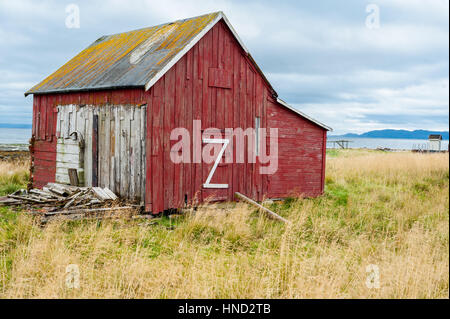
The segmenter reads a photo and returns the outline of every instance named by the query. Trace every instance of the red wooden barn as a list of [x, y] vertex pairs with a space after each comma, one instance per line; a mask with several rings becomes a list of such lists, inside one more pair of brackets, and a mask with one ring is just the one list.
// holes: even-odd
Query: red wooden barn
[[[233, 200], [236, 191], [258, 200], [287, 197], [292, 195], [317, 196], [324, 191], [326, 132], [331, 129], [291, 107], [279, 98], [222, 12], [218, 12], [197, 17], [124, 33], [101, 37], [44, 80], [24, 94], [33, 94], [33, 124], [30, 150], [32, 158], [31, 179], [34, 187], [41, 187], [49, 182], [69, 183], [68, 168], [76, 169], [80, 182], [87, 186], [108, 187], [122, 196], [137, 200], [144, 204], [147, 212], [158, 213], [168, 209], [181, 207], [187, 202], [211, 200]], [[217, 128], [224, 138], [227, 128], [273, 128], [277, 128], [278, 154], [276, 171], [269, 174], [262, 174], [259, 169], [268, 165], [261, 162], [258, 148], [266, 146], [269, 154], [269, 142], [253, 143], [260, 138], [258, 131], [245, 139], [245, 147], [255, 147], [256, 162], [249, 161], [250, 155], [246, 153], [243, 162], [237, 162], [235, 154], [231, 163], [221, 157], [217, 165], [193, 158], [195, 140], [210, 127]], [[180, 127], [186, 129], [193, 141], [189, 146], [191, 162], [176, 163], [171, 158], [174, 145], [179, 141], [170, 139], [172, 130]], [[232, 136], [232, 141], [225, 150], [224, 156], [233, 152], [238, 144]], [[200, 148], [212, 144], [202, 138]], [[268, 133], [270, 138], [276, 134]]]

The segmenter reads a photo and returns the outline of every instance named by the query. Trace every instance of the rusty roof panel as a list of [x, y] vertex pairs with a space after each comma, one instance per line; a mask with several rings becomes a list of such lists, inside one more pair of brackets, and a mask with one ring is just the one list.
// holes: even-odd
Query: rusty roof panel
[[59, 92], [124, 87], [135, 87], [144, 86], [162, 69], [166, 66], [175, 55], [181, 51], [208, 25], [222, 13], [219, 12], [209, 14], [143, 29], [101, 37], [88, 47], [73, 58], [51, 75], [25, 93], [26, 94]]

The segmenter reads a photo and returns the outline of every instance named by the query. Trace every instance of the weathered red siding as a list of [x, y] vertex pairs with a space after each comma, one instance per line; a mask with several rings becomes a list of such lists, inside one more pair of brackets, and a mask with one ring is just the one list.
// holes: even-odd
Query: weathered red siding
[[170, 149], [172, 144], [169, 139], [171, 130], [176, 127], [185, 127], [193, 135], [193, 120], [202, 120], [202, 130], [211, 127], [220, 129], [240, 127], [244, 129], [254, 126], [255, 115], [261, 117], [261, 124], [265, 123], [267, 98], [270, 94], [269, 88], [254, 67], [224, 23], [218, 23], [148, 91], [148, 127], [147, 136], [151, 136], [151, 141], [148, 141], [147, 158], [146, 210], [156, 212], [183, 205], [186, 197], [188, 201], [203, 201], [209, 198], [216, 200], [233, 200], [234, 192], [238, 191], [257, 199], [261, 200], [267, 187], [266, 183], [267, 177], [257, 173], [258, 164], [246, 163], [220, 164], [211, 182], [216, 183], [229, 183], [229, 189], [214, 190], [201, 188], [213, 164], [198, 163], [190, 164], [173, 164], [170, 159]]
[[270, 198], [281, 198], [291, 196], [316, 196], [323, 193], [325, 161], [326, 131], [322, 128], [277, 103], [269, 102], [267, 117], [269, 127], [278, 127], [278, 151], [279, 159], [277, 172], [273, 175], [269, 175], [269, 186], [267, 190], [267, 196]]
[[[266, 197], [285, 197], [295, 192], [310, 196], [318, 195], [323, 191], [324, 145], [327, 131], [274, 102], [270, 87], [255, 68], [224, 23], [219, 22], [159, 80], [147, 92], [142, 89], [125, 89], [59, 94], [34, 95], [33, 137], [36, 139], [32, 153], [34, 164], [32, 179], [35, 188], [55, 180], [56, 148], [56, 105], [79, 104], [101, 105], [108, 104], [147, 104], [146, 176], [145, 209], [157, 214], [165, 209], [183, 207], [185, 200], [202, 202], [210, 198], [217, 200], [233, 200], [236, 190], [259, 201]], [[261, 127], [279, 127], [279, 167], [277, 173], [271, 176], [259, 174], [259, 163], [249, 163], [245, 154], [245, 163], [220, 164], [211, 183], [229, 183], [229, 189], [211, 190], [202, 187], [213, 164], [197, 163], [174, 164], [170, 159], [171, 146], [177, 141], [170, 141], [170, 133], [173, 128], [184, 127], [193, 135], [193, 120], [202, 120], [202, 130], [211, 127], [222, 129], [229, 128], [255, 128], [255, 116], [261, 117]]]

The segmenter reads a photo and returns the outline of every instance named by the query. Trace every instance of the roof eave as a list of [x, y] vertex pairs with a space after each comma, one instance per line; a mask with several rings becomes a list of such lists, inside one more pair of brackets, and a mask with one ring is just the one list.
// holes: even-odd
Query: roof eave
[[295, 108], [288, 104], [284, 101], [279, 98], [277, 98], [277, 102], [283, 106], [287, 108], [301, 116], [312, 122], [328, 131], [332, 131], [334, 130], [330, 127], [318, 121], [304, 113]]
[[95, 87], [77, 88], [57, 89], [51, 90], [47, 90], [42, 92], [36, 91], [32, 91], [30, 90], [24, 93], [25, 97], [26, 97], [31, 94], [55, 94], [72, 93], [76, 92], [97, 91], [103, 90], [122, 89], [128, 89], [145, 88], [144, 85], [127, 85], [119, 86], [115, 85], [117, 86], [103, 86]]

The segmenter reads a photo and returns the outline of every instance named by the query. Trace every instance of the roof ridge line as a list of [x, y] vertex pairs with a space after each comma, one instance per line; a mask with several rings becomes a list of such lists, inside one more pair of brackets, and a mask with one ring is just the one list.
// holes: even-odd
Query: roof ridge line
[[172, 24], [178, 22], [185, 21], [193, 19], [196, 19], [205, 16], [215, 14], [219, 14], [224, 12], [220, 11], [216, 11], [214, 12], [208, 13], [188, 18], [183, 19], [179, 19], [169, 22], [159, 24], [151, 26], [145, 27], [127, 31], [114, 33], [112, 34], [108, 34], [100, 36], [99, 39], [102, 37], [106, 37], [118, 35], [127, 33], [139, 31], [163, 26]]

